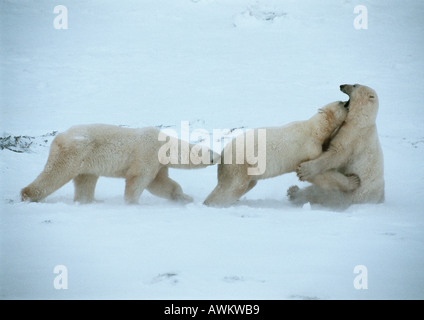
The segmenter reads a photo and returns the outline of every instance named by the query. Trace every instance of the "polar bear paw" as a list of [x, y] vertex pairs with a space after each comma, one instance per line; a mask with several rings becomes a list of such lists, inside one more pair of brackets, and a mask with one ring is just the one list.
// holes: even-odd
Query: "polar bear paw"
[[304, 162], [299, 165], [296, 171], [298, 178], [302, 181], [307, 181], [311, 179], [319, 173], [319, 172], [316, 167], [312, 161], [306, 161], [308, 162]]
[[287, 191], [287, 197], [288, 197], [290, 201], [294, 201], [296, 198], [296, 193], [301, 189], [296, 185], [294, 185], [290, 187]]
[[361, 181], [358, 175], [354, 174], [346, 174], [346, 176], [348, 179], [348, 186], [347, 191], [353, 191], [359, 188], [361, 184]]
[[301, 191], [299, 187], [296, 185], [293, 186], [291, 186], [287, 191], [287, 196], [289, 200], [294, 206], [301, 207], [306, 203], [309, 201], [305, 201], [304, 196]]
[[190, 203], [194, 201], [194, 199], [190, 196], [186, 194], [182, 193], [183, 194], [178, 195], [176, 198], [177, 201], [183, 203]]

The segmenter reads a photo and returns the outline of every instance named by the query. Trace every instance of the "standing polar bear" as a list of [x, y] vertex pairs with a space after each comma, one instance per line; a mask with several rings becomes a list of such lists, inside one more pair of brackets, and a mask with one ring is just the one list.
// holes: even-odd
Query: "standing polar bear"
[[[138, 129], [123, 128], [117, 126], [97, 124], [76, 126], [56, 136], [52, 143], [48, 159], [43, 172], [29, 185], [21, 191], [21, 200], [40, 201], [73, 179], [75, 188], [74, 201], [85, 203], [94, 201], [94, 191], [99, 176], [126, 178], [125, 193], [125, 199], [127, 203], [136, 203], [145, 188], [155, 195], [172, 200], [192, 201], [191, 197], [183, 193], [181, 186], [168, 177], [168, 167], [175, 168], [202, 168], [218, 162], [220, 155], [204, 147], [196, 146], [167, 135], [153, 127]], [[194, 155], [198, 156], [201, 149], [202, 161], [189, 161]]]
[[[384, 162], [382, 150], [379, 141], [376, 125], [376, 119], [379, 105], [376, 91], [366, 86], [356, 84], [354, 85], [341, 85], [340, 90], [349, 96], [349, 112], [345, 122], [337, 134], [330, 142], [329, 149], [316, 159], [302, 163], [297, 170], [300, 180], [312, 182], [313, 185], [301, 190], [296, 186], [289, 188], [288, 193], [289, 199], [295, 203], [300, 205], [308, 202], [343, 209], [352, 204], [365, 203], [380, 203], [384, 201]], [[338, 182], [347, 178], [353, 174], [357, 175], [360, 180], [360, 185], [357, 189], [350, 191], [343, 190]]]
[[[294, 122], [281, 127], [277, 127], [251, 130], [236, 138], [230, 143], [225, 146], [221, 154], [221, 162], [218, 166], [218, 183], [216, 187], [203, 203], [209, 206], [229, 206], [254, 187], [258, 180], [274, 177], [289, 172], [294, 172], [301, 162], [317, 158], [322, 152], [324, 143], [343, 122], [348, 112], [347, 102], [338, 101], [329, 104], [324, 107], [315, 115], [307, 121]], [[248, 159], [248, 148], [258, 150], [257, 167], [253, 167], [252, 161], [237, 161], [238, 158], [244, 159], [245, 152]], [[351, 184], [350, 189], [357, 188], [357, 179], [354, 175], [348, 178]], [[266, 150], [262, 150], [261, 142], [265, 144]], [[236, 159], [235, 165], [227, 159]], [[261, 140], [261, 130], [265, 130], [263, 135]], [[249, 136], [257, 138], [249, 140]], [[246, 140], [246, 148], [243, 147]]]

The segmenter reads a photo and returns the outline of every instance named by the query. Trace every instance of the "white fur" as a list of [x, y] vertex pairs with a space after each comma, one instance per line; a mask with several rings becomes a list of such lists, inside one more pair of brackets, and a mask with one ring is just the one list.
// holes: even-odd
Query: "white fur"
[[[240, 153], [245, 153], [245, 149], [237, 148], [237, 141], [239, 137], [235, 139], [225, 147], [221, 154], [221, 158], [225, 161], [218, 165], [218, 183], [216, 187], [203, 203], [210, 206], [229, 206], [255, 186], [258, 180], [274, 177], [282, 174], [295, 171], [299, 164], [304, 161], [317, 158], [322, 152], [324, 141], [329, 138], [334, 131], [342, 124], [346, 117], [347, 112], [344, 102], [339, 101], [328, 104], [324, 107], [315, 115], [307, 121], [295, 122], [281, 127], [265, 128], [266, 132], [266, 155], [264, 171], [260, 170], [261, 174], [255, 175], [249, 175], [249, 171], [254, 165], [245, 161], [239, 165], [234, 161]], [[232, 155], [233, 164], [226, 164], [226, 158]], [[254, 150], [258, 150], [258, 140], [256, 136], [254, 143]], [[246, 132], [241, 138], [244, 139], [250, 132]], [[253, 134], [258, 135], [258, 129], [255, 129]], [[259, 154], [258, 159], [264, 155]]]
[[[99, 176], [126, 178], [125, 198], [128, 203], [137, 203], [142, 192], [146, 188], [155, 195], [169, 199], [190, 201], [191, 197], [184, 194], [180, 186], [174, 181], [168, 177], [168, 167], [181, 168], [202, 168], [209, 164], [200, 164], [196, 165], [189, 163], [184, 165], [176, 163], [165, 165], [158, 156], [160, 148], [165, 144], [178, 147], [183, 142], [170, 136], [167, 142], [158, 140], [160, 131], [155, 128], [132, 129], [109, 125], [84, 125], [72, 127], [67, 131], [56, 136], [52, 143], [48, 160], [42, 173], [28, 186], [21, 191], [21, 200], [40, 201], [58, 189], [71, 180], [75, 181], [75, 195], [74, 200], [80, 202], [92, 202], [94, 198], [94, 192], [97, 180]], [[208, 150], [212, 165], [219, 159], [219, 155]], [[194, 147], [190, 143], [189, 150]], [[182, 158], [179, 153], [177, 158]]]
[[[323, 153], [319, 158], [301, 164], [298, 169], [298, 175], [301, 180], [313, 182], [313, 186], [300, 191], [297, 187], [289, 189], [289, 198], [299, 204], [308, 202], [343, 208], [355, 203], [378, 203], [384, 201], [384, 162], [382, 150], [379, 141], [375, 122], [378, 110], [378, 98], [376, 92], [371, 88], [360, 85], [342, 85], [341, 90], [350, 96], [349, 113], [344, 124], [340, 129], [338, 133], [332, 140], [328, 151]], [[343, 178], [358, 176], [358, 188], [351, 190], [344, 188]]]

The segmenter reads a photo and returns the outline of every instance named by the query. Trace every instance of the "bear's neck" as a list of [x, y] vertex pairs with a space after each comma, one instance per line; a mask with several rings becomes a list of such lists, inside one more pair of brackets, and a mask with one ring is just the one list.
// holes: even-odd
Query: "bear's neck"
[[357, 128], [364, 128], [372, 126], [375, 126], [377, 116], [377, 112], [364, 112], [363, 110], [359, 110], [356, 112], [349, 112], [349, 113], [346, 119], [346, 123], [350, 123], [349, 124], [354, 126]]
[[379, 107], [378, 100], [374, 102], [363, 101], [360, 99], [351, 98], [350, 101], [349, 111], [346, 118], [346, 122], [358, 128], [364, 128], [374, 126], [377, 118], [378, 109]]

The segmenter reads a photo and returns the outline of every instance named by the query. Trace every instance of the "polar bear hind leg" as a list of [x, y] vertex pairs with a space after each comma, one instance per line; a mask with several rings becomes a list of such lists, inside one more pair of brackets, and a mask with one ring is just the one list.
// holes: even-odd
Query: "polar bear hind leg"
[[99, 177], [95, 175], [87, 174], [81, 174], [73, 179], [75, 189], [74, 198], [75, 202], [85, 203], [89, 203], [94, 201], [94, 196], [96, 184]]
[[361, 182], [359, 176], [355, 174], [344, 174], [336, 170], [329, 170], [315, 176], [315, 177], [309, 180], [308, 181], [326, 191], [335, 191], [350, 192], [355, 190], [360, 187]]
[[218, 184], [204, 202], [204, 204], [208, 206], [225, 207], [232, 205], [241, 197], [256, 185], [256, 181], [251, 180], [251, 177], [247, 173], [247, 166], [243, 165], [218, 165]]
[[258, 181], [256, 180], [251, 180], [249, 183], [248, 187], [244, 193], [245, 194], [247, 193], [255, 187]]
[[60, 188], [71, 180], [77, 175], [75, 167], [68, 163], [78, 163], [76, 159], [78, 155], [63, 147], [61, 135], [58, 135], [55, 139], [52, 144], [47, 162], [43, 170], [37, 178], [29, 185], [21, 190], [21, 200], [26, 201], [37, 202], [42, 200], [52, 193]]
[[138, 204], [138, 201], [141, 195], [144, 190], [149, 184], [151, 181], [150, 177], [148, 177], [141, 175], [133, 175], [126, 178], [125, 191], [124, 197], [127, 204]]
[[332, 208], [336, 210], [343, 210], [347, 208], [352, 202], [350, 194], [345, 192], [337, 191], [333, 191], [329, 192], [315, 185], [311, 185], [301, 190], [298, 186], [291, 186], [287, 191], [287, 195], [291, 203], [297, 206], [302, 206], [307, 203], [318, 205], [323, 205], [323, 206]]
[[65, 173], [56, 174], [51, 172], [43, 171], [36, 179], [36, 180], [26, 187], [21, 190], [21, 200], [24, 201], [38, 202], [42, 200], [60, 188], [67, 183], [72, 180], [73, 176]]

